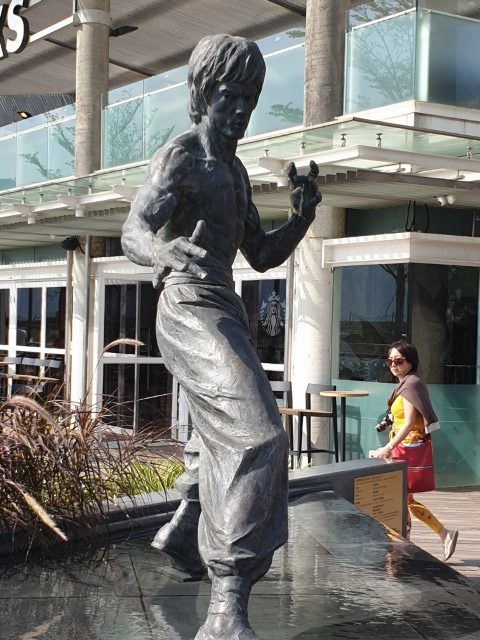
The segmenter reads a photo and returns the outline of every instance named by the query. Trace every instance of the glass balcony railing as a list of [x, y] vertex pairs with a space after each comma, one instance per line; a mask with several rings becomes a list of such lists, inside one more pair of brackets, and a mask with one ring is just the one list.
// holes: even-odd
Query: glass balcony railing
[[415, 10], [391, 17], [378, 19], [355, 27], [346, 34], [345, 114], [413, 99], [415, 94], [415, 65], [417, 18]]
[[[149, 159], [157, 148], [161, 147], [170, 139], [190, 127], [187, 111], [188, 95], [186, 84], [187, 67], [183, 66], [134, 84], [112, 91], [104, 97], [102, 129], [102, 168], [111, 168]], [[0, 128], [0, 191], [36, 184], [56, 179], [73, 176], [75, 149], [75, 107], [72, 105]], [[266, 37], [258, 42], [266, 60], [267, 72], [263, 91], [256, 110], [252, 117], [247, 136], [284, 129], [301, 124], [303, 119], [304, 57], [305, 29], [303, 23], [296, 28]]]
[[0, 128], [0, 190], [71, 176], [74, 174], [75, 109], [72, 104], [59, 109], [16, 123]]
[[[103, 112], [102, 168], [108, 168], [150, 159], [155, 151], [171, 139], [189, 128], [191, 124], [188, 117], [188, 92], [186, 82], [187, 70], [185, 66], [174, 70], [163, 76], [158, 76], [143, 83], [136, 83], [119, 91], [108, 94]], [[303, 30], [295, 30], [288, 48], [265, 54], [267, 72], [262, 92], [246, 133], [248, 137], [301, 125], [303, 120], [304, 61]], [[290, 44], [300, 39], [300, 44]]]
[[465, 1], [397, 0], [378, 0], [358, 5], [348, 12], [346, 44], [345, 115], [364, 110], [415, 99], [421, 101], [472, 108], [480, 108], [480, 68], [477, 63], [480, 52], [480, 0]]

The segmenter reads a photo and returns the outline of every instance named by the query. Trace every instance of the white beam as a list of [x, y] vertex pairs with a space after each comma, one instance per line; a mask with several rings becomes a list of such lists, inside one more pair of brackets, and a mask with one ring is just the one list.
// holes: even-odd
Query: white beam
[[331, 268], [366, 265], [405, 263], [445, 264], [452, 265], [480, 267], [480, 238], [463, 236], [452, 236], [440, 234], [428, 234], [416, 232], [399, 233], [341, 238], [323, 241], [323, 266]]
[[65, 28], [74, 24], [74, 16], [72, 15], [67, 18], [52, 25], [36, 33], [31, 35], [29, 39], [29, 45], [36, 41], [41, 40], [60, 30]]

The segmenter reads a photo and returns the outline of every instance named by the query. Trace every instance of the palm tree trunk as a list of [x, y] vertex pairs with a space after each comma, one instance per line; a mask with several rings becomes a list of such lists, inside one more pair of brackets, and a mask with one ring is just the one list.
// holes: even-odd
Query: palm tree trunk
[[351, 2], [347, 0], [307, 0], [305, 64], [305, 99], [304, 122], [305, 126], [330, 121], [343, 114], [343, 100], [345, 41], [345, 12]]

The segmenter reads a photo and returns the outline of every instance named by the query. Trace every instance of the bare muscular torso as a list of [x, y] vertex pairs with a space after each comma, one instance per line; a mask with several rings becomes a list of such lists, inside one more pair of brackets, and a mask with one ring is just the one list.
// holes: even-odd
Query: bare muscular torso
[[164, 188], [174, 195], [177, 201], [175, 209], [165, 224], [158, 229], [157, 237], [166, 243], [180, 236], [190, 236], [199, 220], [204, 220], [206, 224], [206, 232], [199, 245], [208, 251], [208, 256], [201, 263], [206, 264], [213, 259], [230, 268], [243, 239], [249, 201], [245, 170], [236, 156], [231, 164], [215, 158], [208, 158], [197, 132], [191, 131], [175, 139], [158, 159], [163, 165], [160, 170], [159, 178], [165, 182]]

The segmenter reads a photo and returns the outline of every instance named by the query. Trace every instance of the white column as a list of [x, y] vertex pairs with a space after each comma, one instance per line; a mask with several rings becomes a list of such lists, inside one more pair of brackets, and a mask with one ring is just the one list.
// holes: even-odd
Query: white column
[[73, 254], [72, 280], [73, 298], [71, 356], [71, 378], [70, 397], [73, 404], [79, 404], [85, 399], [86, 385], [88, 340], [87, 342], [88, 322], [87, 280], [88, 276], [87, 262], [84, 255], [79, 248]]
[[[322, 244], [324, 239], [344, 236], [344, 210], [327, 207], [318, 207], [316, 219], [310, 228], [306, 237], [298, 247], [295, 258], [295, 302], [293, 316], [293, 333], [291, 378], [293, 382], [293, 402], [296, 407], [304, 407], [305, 397], [305, 390], [308, 383], [330, 384], [331, 378], [332, 291], [333, 273], [330, 269], [322, 269]], [[328, 445], [327, 431], [318, 420], [312, 422], [312, 440], [319, 447], [324, 448]]]
[[78, 4], [78, 11], [76, 15], [77, 29], [76, 82], [76, 116], [75, 175], [80, 176], [88, 174], [101, 168], [101, 96], [108, 91], [109, 65], [110, 0], [81, 0]]
[[[345, 230], [345, 210], [325, 206], [317, 208], [317, 216], [306, 237], [297, 248], [295, 272], [295, 300], [293, 314], [293, 333], [292, 356], [290, 376], [293, 383], [293, 396], [294, 406], [303, 407], [305, 402], [305, 390], [308, 383], [331, 384], [332, 290], [333, 275], [330, 269], [322, 269], [322, 243], [324, 239], [344, 236]], [[347, 0], [307, 0], [305, 65], [304, 125], [309, 126], [332, 120], [343, 113], [345, 10], [348, 5]], [[312, 440], [318, 447], [325, 448], [328, 440], [327, 429], [317, 420], [312, 422]], [[313, 461], [320, 462], [325, 459], [316, 456]], [[315, 409], [315, 400], [311, 404]]]
[[[76, 83], [75, 176], [82, 176], [93, 172], [101, 168], [101, 141], [102, 95], [108, 91], [109, 77], [109, 41], [111, 20], [110, 13], [110, 0], [78, 0], [75, 21], [77, 26]], [[87, 360], [88, 355], [90, 267], [90, 243], [88, 238], [85, 243], [87, 257], [79, 250], [75, 251], [73, 262], [73, 275], [72, 279], [73, 297], [71, 375], [71, 399], [73, 403], [82, 402], [90, 384]]]

